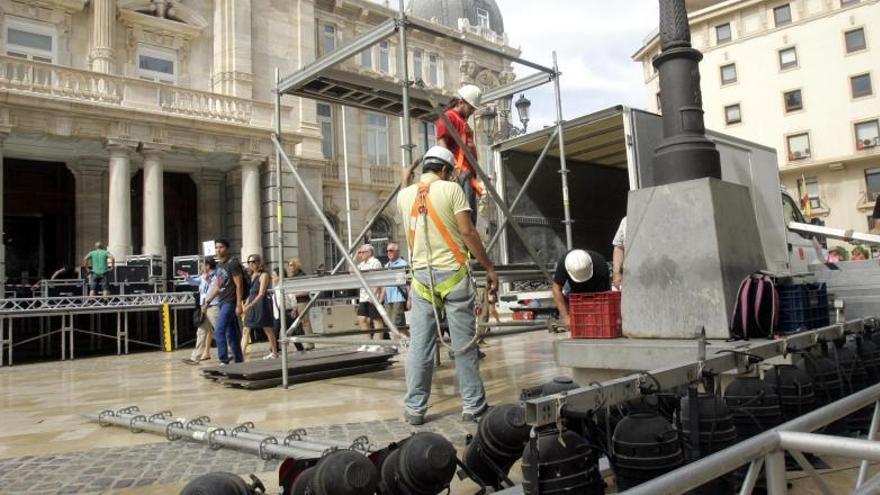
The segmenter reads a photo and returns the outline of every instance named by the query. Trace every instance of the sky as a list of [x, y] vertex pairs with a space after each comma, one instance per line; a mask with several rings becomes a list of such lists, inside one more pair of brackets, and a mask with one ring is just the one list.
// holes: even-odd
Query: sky
[[[641, 46], [643, 41], [658, 25], [658, 2], [654, 0], [621, 0], [613, 1], [585, 0], [496, 0], [504, 16], [504, 26], [511, 46], [522, 50], [522, 58], [547, 66], [552, 65], [552, 51], [556, 49], [561, 79], [563, 119], [567, 120], [619, 104], [640, 108], [647, 107], [641, 66], [630, 59]], [[556, 111], [552, 83], [527, 91], [525, 96], [532, 101], [529, 129], [536, 129], [556, 122]], [[513, 64], [518, 78], [533, 73], [533, 69]]]

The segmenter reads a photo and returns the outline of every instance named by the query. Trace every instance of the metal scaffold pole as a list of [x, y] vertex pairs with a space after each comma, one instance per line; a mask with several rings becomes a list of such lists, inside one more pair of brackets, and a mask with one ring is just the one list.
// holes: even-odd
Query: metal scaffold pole
[[398, 28], [400, 43], [399, 52], [402, 96], [402, 117], [403, 143], [402, 143], [404, 159], [403, 168], [405, 168], [411, 164], [413, 160], [413, 152], [410, 109], [410, 102], [409, 93], [411, 82], [409, 76], [407, 28], [408, 21], [405, 13], [404, 0], [399, 0]]
[[358, 280], [360, 287], [366, 291], [371, 303], [373, 304], [391, 333], [400, 338], [401, 335], [393, 321], [391, 320], [384, 307], [379, 301], [375, 293], [369, 285], [336, 232], [312, 194], [306, 186], [304, 182], [296, 168], [287, 156], [274, 134], [271, 139], [282, 160], [284, 160], [296, 181], [298, 186], [316, 215], [322, 222], [326, 230], [331, 237], [333, 241], [343, 254], [344, 258], [352, 272]]
[[553, 64], [553, 69], [555, 74], [554, 81], [554, 89], [556, 104], [557, 120], [556, 124], [558, 139], [561, 182], [564, 219], [563, 221], [565, 230], [566, 240], [566, 246], [568, 250], [573, 249], [572, 228], [568, 181], [568, 170], [566, 161], [562, 109], [562, 105], [560, 85], [560, 74], [558, 68], [557, 55], [554, 50], [552, 54]]
[[[509, 225], [520, 238], [529, 256], [541, 272], [548, 283], [552, 283], [552, 278], [545, 264], [542, 264], [536, 252], [530, 243], [528, 238], [525, 233], [519, 225], [513, 218], [510, 210], [492, 185], [489, 177], [481, 167], [477, 159], [458, 134], [454, 132], [449, 134], [462, 151], [466, 159], [480, 179], [484, 183], [484, 187], [507, 221]], [[433, 96], [429, 95], [428, 99], [435, 113], [445, 124], [450, 130], [455, 128], [440, 107]]]
[[[364, 226], [358, 235], [354, 237], [352, 242], [350, 243], [352, 247], [347, 251], [350, 255], [354, 252], [355, 247], [366, 234], [381, 214], [394, 199], [401, 186], [402, 185], [398, 184], [380, 206], [370, 219]], [[314, 304], [317, 301], [318, 295], [317, 293], [311, 296], [310, 300], [305, 306], [303, 311], [285, 332], [287, 336], [291, 336], [297, 327], [298, 328], [308, 311]], [[335, 266], [330, 272], [331, 275], [336, 274], [344, 265], [346, 261], [344, 257], [339, 260]]]
[[[280, 330], [286, 328], [286, 304], [283, 286], [285, 273], [283, 247], [283, 190], [280, 151], [276, 148], [275, 157], [276, 199], [277, 233], [277, 249], [278, 273], [279, 281], [275, 304], [279, 307]], [[275, 80], [276, 86], [274, 118], [276, 140], [281, 143], [281, 93], [277, 91], [280, 80], [280, 69], [275, 67]], [[288, 388], [288, 358], [289, 342], [286, 338], [282, 340], [281, 331], [277, 337], [280, 346], [281, 356], [282, 378], [284, 388]]]
[[341, 105], [341, 121], [342, 129], [343, 151], [344, 184], [345, 190], [346, 220], [347, 242], [349, 250], [353, 248], [352, 229], [351, 204], [350, 189], [350, 183], [347, 138], [347, 124], [345, 107]]

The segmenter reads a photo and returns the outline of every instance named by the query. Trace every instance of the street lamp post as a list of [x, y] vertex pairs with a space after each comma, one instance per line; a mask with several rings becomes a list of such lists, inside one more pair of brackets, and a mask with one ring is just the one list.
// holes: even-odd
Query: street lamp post
[[507, 122], [507, 117], [510, 111], [504, 110], [501, 114], [506, 123], [498, 128], [497, 123], [499, 113], [493, 106], [489, 106], [480, 113], [479, 117], [481, 121], [484, 129], [491, 143], [499, 139], [505, 139], [526, 133], [529, 120], [529, 116], [531, 101], [521, 94], [514, 105], [516, 107], [518, 118], [522, 126], [521, 128]]

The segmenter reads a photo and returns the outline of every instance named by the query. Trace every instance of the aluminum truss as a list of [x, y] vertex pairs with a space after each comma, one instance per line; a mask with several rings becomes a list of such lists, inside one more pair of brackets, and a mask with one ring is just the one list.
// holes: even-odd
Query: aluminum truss
[[[372, 292], [370, 286], [351, 258], [351, 251], [385, 209], [399, 190], [400, 184], [374, 214], [361, 234], [345, 248], [318, 204], [313, 198], [281, 144], [282, 129], [280, 115], [281, 99], [284, 94], [291, 94], [389, 113], [401, 112], [403, 131], [403, 152], [407, 167], [412, 161], [411, 115], [412, 111], [411, 98], [421, 102], [427, 99], [434, 115], [445, 120], [445, 116], [438, 108], [435, 97], [425, 89], [413, 87], [413, 81], [409, 80], [407, 45], [407, 32], [412, 29], [446, 39], [518, 64], [536, 69], [540, 72], [486, 93], [483, 102], [490, 102], [553, 81], [557, 111], [556, 125], [560, 155], [560, 170], [567, 248], [572, 249], [572, 238], [564, 144], [559, 72], [554, 51], [552, 68], [517, 57], [506, 51], [450, 34], [428, 23], [405, 15], [404, 0], [399, 0], [398, 17], [390, 19], [296, 72], [282, 79], [276, 71], [276, 113], [275, 132], [272, 139], [278, 160], [285, 162], [315, 213], [344, 257], [330, 273], [336, 273], [343, 264], [348, 264], [363, 289], [367, 291], [389, 330], [398, 335], [397, 330]], [[321, 80], [321, 75], [334, 71], [333, 67], [395, 34], [399, 34], [400, 86], [401, 105], [391, 101], [394, 94], [382, 90], [378, 80], [366, 87], [354, 85], [337, 84], [332, 80]], [[511, 218], [510, 210], [492, 186], [488, 177], [465, 147], [459, 142], [495, 202], [504, 215], [505, 222], [519, 235], [533, 260], [546, 279], [550, 280], [549, 271], [543, 266], [517, 222]], [[313, 295], [306, 309], [286, 331], [282, 343], [283, 386], [288, 387], [287, 366], [287, 352], [291, 336], [315, 300]], [[277, 211], [279, 226], [282, 219], [281, 169], [276, 167]], [[282, 316], [283, 329], [287, 327], [285, 317]], [[278, 251], [282, 253], [279, 234]], [[422, 111], [423, 117], [431, 114]], [[460, 137], [453, 135], [457, 142]]]
[[[83, 333], [97, 337], [117, 340], [117, 354], [128, 354], [130, 342], [153, 346], [157, 345], [129, 338], [129, 328], [128, 313], [160, 310], [166, 305], [172, 310], [195, 308], [195, 294], [190, 292], [160, 293], [129, 295], [49, 297], [33, 298], [0, 299], [0, 366], [4, 365], [4, 356], [8, 365], [13, 365], [13, 348], [38, 339], [43, 339], [55, 334], [61, 333], [61, 360], [74, 359], [74, 333]], [[14, 327], [14, 319], [60, 317], [62, 321], [60, 327], [17, 342], [13, 341]], [[117, 314], [117, 326], [115, 335], [74, 328], [74, 316], [83, 315], [111, 314]], [[176, 312], [174, 312], [173, 336], [176, 344], [178, 334]]]

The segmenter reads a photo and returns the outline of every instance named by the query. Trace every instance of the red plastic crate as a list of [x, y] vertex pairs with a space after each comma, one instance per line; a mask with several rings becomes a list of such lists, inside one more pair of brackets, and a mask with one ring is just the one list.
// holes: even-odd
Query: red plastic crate
[[622, 336], [621, 312], [621, 291], [609, 291], [596, 293], [574, 294], [569, 294], [569, 310], [571, 337], [581, 339], [618, 338]]
[[535, 320], [535, 315], [534, 311], [525, 310], [521, 309], [513, 309], [513, 320], [519, 320], [517, 321], [528, 320]]

